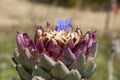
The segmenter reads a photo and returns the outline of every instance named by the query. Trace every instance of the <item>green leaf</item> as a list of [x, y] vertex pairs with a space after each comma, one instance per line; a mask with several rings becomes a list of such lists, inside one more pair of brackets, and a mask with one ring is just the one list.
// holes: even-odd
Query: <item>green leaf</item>
[[32, 78], [33, 77], [29, 74], [30, 73], [26, 71], [22, 65], [17, 65], [16, 68], [21, 78], [25, 79], [26, 80], [31, 80]]
[[38, 69], [38, 66], [35, 66], [34, 70], [33, 68], [32, 76], [40, 76], [46, 80], [51, 80], [52, 79], [50, 75], [43, 69], [39, 67]]
[[31, 69], [32, 70], [33, 69], [35, 64], [34, 63], [32, 59], [30, 58], [32, 57], [28, 57], [27, 54], [31, 55], [30, 54], [30, 53], [28, 49], [26, 48], [24, 53], [19, 53], [17, 49], [15, 50], [14, 57], [16, 61], [16, 62], [20, 63], [27, 69]]
[[92, 57], [95, 59], [97, 54], [98, 48], [98, 44], [97, 42], [95, 46], [91, 52]]
[[93, 61], [89, 61], [89, 62], [86, 63], [88, 64], [85, 64], [83, 69], [82, 69], [81, 73], [83, 77], [88, 78], [91, 76], [93, 76], [91, 75], [95, 72], [96, 66]]
[[63, 56], [61, 60], [66, 66], [69, 66], [75, 59], [75, 57], [70, 48], [66, 48]]
[[76, 69], [72, 69], [70, 73], [66, 75], [64, 79], [62, 80], [81, 80], [81, 76], [77, 70]]
[[69, 72], [68, 68], [60, 61], [59, 60], [51, 70], [50, 73], [54, 78], [61, 79], [66, 76]]
[[43, 54], [40, 59], [40, 66], [48, 71], [55, 65], [55, 61], [51, 59], [51, 58], [44, 54]]
[[69, 67], [69, 69], [76, 69], [80, 72], [82, 69], [85, 63], [85, 56], [83, 55], [79, 55], [76, 59]]

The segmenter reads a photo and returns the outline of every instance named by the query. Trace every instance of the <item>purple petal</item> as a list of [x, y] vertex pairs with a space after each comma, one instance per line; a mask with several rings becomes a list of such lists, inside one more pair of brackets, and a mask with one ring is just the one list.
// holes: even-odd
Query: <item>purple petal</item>
[[88, 35], [90, 36], [89, 39], [88, 48], [91, 48], [96, 41], [96, 31], [92, 32]]
[[42, 34], [43, 30], [41, 26], [36, 26], [35, 31], [34, 37], [34, 41], [35, 45], [39, 52], [43, 52], [44, 46], [44, 45], [41, 39], [39, 38], [42, 38]]
[[54, 43], [52, 42], [54, 41], [50, 40], [46, 42], [45, 45], [45, 50], [48, 51], [48, 49], [51, 43]]
[[35, 50], [35, 47], [33, 41], [31, 39], [27, 34], [28, 33], [23, 33], [23, 37], [26, 45], [31, 52], [34, 48]]
[[48, 54], [52, 57], [56, 59], [57, 59], [62, 56], [62, 48], [58, 45], [53, 42], [51, 42], [48, 48]]
[[32, 40], [30, 38], [27, 34], [28, 33], [17, 32], [17, 35], [16, 35], [18, 46], [24, 50], [26, 48], [27, 48], [31, 51], [35, 49], [35, 47]]
[[70, 39], [67, 44], [67, 48], [68, 46], [74, 53], [75, 49], [75, 46], [73, 40], [74, 39]]
[[88, 44], [88, 48], [91, 48], [93, 44], [94, 41], [91, 37]]
[[39, 52], [43, 52], [44, 48], [44, 45], [42, 41], [38, 40], [37, 42], [36, 40], [36, 48], [37, 48]]
[[83, 40], [79, 42], [77, 46], [78, 50], [79, 48], [81, 52], [82, 50], [85, 54], [87, 50], [87, 41], [85, 40]]
[[19, 47], [23, 49], [24, 50], [26, 46], [25, 45], [23, 35], [21, 32], [17, 32], [16, 39], [18, 46]]
[[78, 48], [77, 48], [74, 53], [76, 57], [84, 53], [83, 52], [83, 51]]
[[93, 31], [91, 36], [95, 41], [96, 37], [96, 31]]

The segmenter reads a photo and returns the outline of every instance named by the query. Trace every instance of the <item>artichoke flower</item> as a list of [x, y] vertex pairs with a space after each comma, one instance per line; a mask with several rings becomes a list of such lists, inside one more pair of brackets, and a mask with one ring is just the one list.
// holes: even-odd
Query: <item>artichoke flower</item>
[[60, 23], [56, 26], [54, 26], [50, 24], [47, 22], [46, 28], [40, 27], [42, 26], [37, 26], [35, 27], [34, 36], [34, 40], [32, 40], [28, 34], [20, 31], [17, 32], [16, 39], [18, 47], [19, 48], [15, 48], [14, 52], [14, 56], [12, 59], [15, 64], [16, 69], [21, 79], [22, 80], [88, 80], [92, 75], [95, 71], [96, 66], [95, 59], [97, 51], [96, 31], [87, 31], [84, 35], [82, 32], [80, 28], [78, 27], [75, 29], [73, 29], [73, 26], [71, 18], [70, 20], [59, 20], [58, 23]]

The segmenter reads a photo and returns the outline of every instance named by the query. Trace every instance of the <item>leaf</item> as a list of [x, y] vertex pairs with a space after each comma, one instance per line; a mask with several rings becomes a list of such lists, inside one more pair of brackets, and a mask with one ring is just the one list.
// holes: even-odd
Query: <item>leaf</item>
[[41, 68], [36, 65], [33, 70], [32, 75], [33, 76], [40, 76], [46, 80], [51, 80], [52, 79], [50, 75], [43, 69]]
[[63, 80], [81, 80], [81, 76], [77, 70], [76, 69], [72, 69], [70, 73], [67, 74]]
[[82, 76], [86, 78], [88, 78], [95, 72], [96, 66], [93, 61], [89, 61], [85, 66], [84, 64], [84, 67], [81, 72]]
[[69, 72], [68, 68], [60, 61], [59, 60], [51, 70], [50, 73], [54, 78], [61, 79], [64, 77], [65, 77], [65, 74], [66, 76]]

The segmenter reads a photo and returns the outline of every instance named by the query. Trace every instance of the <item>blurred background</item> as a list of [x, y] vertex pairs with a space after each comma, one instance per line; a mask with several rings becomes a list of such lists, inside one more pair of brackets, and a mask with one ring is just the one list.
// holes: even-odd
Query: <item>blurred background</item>
[[47, 21], [51, 23], [56, 25], [58, 19], [66, 19], [72, 18], [75, 26], [80, 26], [82, 30], [86, 31], [90, 29], [93, 30], [97, 30], [97, 40], [99, 44], [99, 48], [97, 58], [96, 57], [97, 68], [95, 74], [89, 79], [92, 80], [120, 80], [120, 10], [119, 8], [120, 4], [120, 0], [69, 0], [0, 0], [0, 80], [19, 80], [19, 78], [17, 73], [12, 63], [11, 58], [13, 55], [14, 48], [17, 47], [16, 42], [16, 32], [17, 30], [21, 30], [30, 34], [30, 35], [33, 39], [33, 33], [35, 24], [36, 25], [40, 25], [45, 26]]

